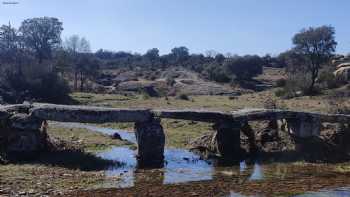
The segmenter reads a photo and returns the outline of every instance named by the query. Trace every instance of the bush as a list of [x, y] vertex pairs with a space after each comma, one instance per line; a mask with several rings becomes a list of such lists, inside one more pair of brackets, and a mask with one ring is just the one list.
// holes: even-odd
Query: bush
[[299, 96], [301, 96], [302, 91], [296, 91], [292, 88], [290, 87], [292, 86], [286, 86], [282, 88], [275, 91], [275, 96], [280, 97], [284, 99], [288, 99], [293, 98]]
[[286, 93], [285, 89], [279, 89], [275, 91], [275, 96], [280, 97], [282, 97], [286, 95]]
[[277, 86], [275, 87], [285, 87], [287, 82], [286, 83], [286, 79], [282, 78], [277, 80], [275, 85]]
[[263, 70], [262, 64], [263, 65], [264, 64], [263, 60], [258, 56], [254, 56], [246, 55], [248, 56], [239, 57], [239, 56], [228, 59], [225, 61], [224, 66], [226, 72], [224, 73], [229, 73], [230, 75], [234, 75], [236, 76], [238, 80], [249, 80], [254, 77], [260, 74], [262, 74]]
[[59, 103], [65, 103], [71, 100], [69, 96], [70, 90], [67, 82], [56, 73], [57, 72], [52, 71], [46, 67], [35, 65], [37, 66], [30, 66], [26, 67], [24, 71], [20, 72], [16, 71], [11, 67], [7, 69], [4, 76], [5, 82], [3, 85], [7, 90], [8, 94], [4, 96], [6, 102], [11, 103], [20, 103], [26, 100], [42, 102]]
[[68, 99], [68, 95], [70, 91], [68, 84], [65, 80], [59, 77], [56, 73], [52, 72], [51, 72], [41, 76], [41, 79], [38, 79], [39, 83], [32, 84], [34, 85], [30, 87], [29, 86], [29, 91], [32, 92], [33, 97], [37, 100], [39, 101], [57, 103], [61, 103], [67, 100]]
[[348, 104], [347, 106], [347, 101], [346, 99], [342, 99], [336, 98], [336, 99], [328, 101], [328, 112], [334, 114], [350, 114], [350, 107]]
[[211, 80], [218, 82], [225, 83], [230, 82], [231, 80], [231, 79], [224, 67], [219, 64], [215, 63], [205, 65], [205, 67], [206, 67], [204, 72], [208, 79]]
[[319, 83], [325, 88], [331, 89], [339, 87], [341, 84], [341, 82], [337, 80], [335, 76], [332, 72], [328, 71], [325, 71], [321, 72], [318, 78], [318, 83]]
[[190, 100], [190, 97], [186, 94], [181, 94], [175, 98], [178, 98], [176, 99], [185, 100]]
[[276, 100], [272, 98], [268, 97], [264, 102], [264, 108], [269, 109], [276, 109], [279, 107], [277, 107], [278, 105]]

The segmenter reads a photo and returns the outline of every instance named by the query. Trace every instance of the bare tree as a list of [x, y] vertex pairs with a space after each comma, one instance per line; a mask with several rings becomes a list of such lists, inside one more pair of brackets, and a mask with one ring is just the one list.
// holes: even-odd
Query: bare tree
[[63, 45], [64, 48], [68, 51], [75, 54], [75, 55], [78, 53], [89, 53], [91, 52], [90, 45], [89, 41], [83, 37], [79, 38], [81, 37], [78, 35], [73, 35], [65, 39], [65, 41]]
[[[74, 74], [74, 89], [77, 90], [78, 88], [78, 76], [80, 72], [82, 76], [82, 74], [81, 69], [82, 68], [81, 63], [78, 63], [80, 54], [90, 53], [91, 52], [90, 45], [89, 41], [83, 37], [81, 38], [77, 35], [73, 35], [65, 39], [64, 45], [63, 45], [66, 50], [72, 55], [74, 62], [73, 70]], [[82, 77], [81, 78], [81, 83], [83, 83], [82, 81]]]

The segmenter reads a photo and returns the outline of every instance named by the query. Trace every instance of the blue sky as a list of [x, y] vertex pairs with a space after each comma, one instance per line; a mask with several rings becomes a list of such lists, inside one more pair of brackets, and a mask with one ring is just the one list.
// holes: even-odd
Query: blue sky
[[326, 25], [333, 25], [336, 29], [336, 38], [338, 42], [337, 53], [350, 53], [350, 0], [344, 0], [13, 0], [20, 3], [16, 5], [8, 5], [0, 4], [0, 24], [6, 24], [10, 21], [15, 26], [19, 26], [21, 21], [28, 18], [46, 16], [57, 17], [63, 22], [64, 28], [63, 37], [74, 34], [86, 37], [90, 41], [93, 51], [102, 48], [118, 51], [122, 50], [143, 53], [151, 48], [159, 48], [162, 54], [167, 53], [175, 46], [187, 46], [192, 53], [203, 53], [208, 50], [214, 50], [222, 53], [245, 54], [277, 54], [292, 47], [291, 39], [294, 34], [304, 27]]

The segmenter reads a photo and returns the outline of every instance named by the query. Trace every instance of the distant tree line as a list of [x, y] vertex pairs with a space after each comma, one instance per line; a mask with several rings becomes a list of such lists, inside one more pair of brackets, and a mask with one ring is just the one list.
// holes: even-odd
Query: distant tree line
[[[180, 67], [197, 72], [206, 79], [222, 83], [233, 83], [250, 80], [263, 72], [263, 66], [278, 67], [286, 67], [288, 75], [288, 82], [286, 86], [293, 87], [293, 91], [302, 90], [306, 92], [313, 92], [322, 67], [329, 62], [330, 58], [334, 55], [336, 44], [334, 36], [335, 32], [333, 27], [327, 26], [305, 29], [298, 33], [293, 38], [294, 48], [277, 56], [266, 55], [262, 57], [257, 55], [224, 55], [211, 50], [204, 54], [191, 54], [188, 48], [183, 46], [173, 48], [169, 54], [160, 55], [157, 48], [149, 49], [145, 54], [141, 54], [122, 51], [117, 52], [101, 49], [95, 52], [91, 52], [89, 41], [83, 37], [72, 35], [62, 41], [61, 34], [63, 30], [63, 25], [57, 18], [45, 17], [25, 19], [17, 29], [9, 24], [0, 26], [0, 97], [9, 102], [21, 102], [25, 100], [35, 100], [49, 102], [62, 102], [67, 98], [70, 91], [89, 91], [89, 82], [93, 82], [99, 75], [101, 69], [113, 69], [136, 70], [142, 72], [148, 72], [175, 67]], [[301, 85], [296, 85], [298, 81]]]
[[263, 66], [274, 66], [273, 61], [278, 61], [274, 58], [269, 56], [262, 57], [255, 55], [237, 56], [239, 55], [228, 56], [218, 53], [211, 52], [211, 55], [197, 54], [190, 54], [189, 49], [186, 47], [182, 46], [173, 48], [169, 54], [161, 55], [159, 54], [159, 50], [155, 48], [148, 50], [144, 55], [140, 54], [121, 51], [119, 53], [101, 49], [95, 53], [95, 57], [101, 60], [101, 67], [110, 69], [115, 68], [140, 69], [147, 70], [164, 69], [172, 67], [182, 67], [200, 73], [201, 75], [209, 80], [226, 83], [235, 80], [248, 80], [262, 73]]

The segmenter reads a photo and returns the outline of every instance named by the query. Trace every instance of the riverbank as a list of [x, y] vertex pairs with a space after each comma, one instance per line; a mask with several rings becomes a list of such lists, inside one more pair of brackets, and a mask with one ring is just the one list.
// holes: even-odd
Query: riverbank
[[[333, 164], [311, 164], [303, 162], [267, 163], [251, 162], [241, 163], [228, 167], [222, 167], [216, 166], [211, 163], [204, 165], [205, 169], [204, 174], [198, 174], [201, 178], [197, 180], [191, 179], [177, 183], [169, 182], [175, 176], [167, 171], [171, 166], [166, 169], [147, 171], [134, 170], [134, 166], [129, 166], [128, 172], [136, 172], [126, 176], [131, 178], [129, 188], [109, 189], [123, 181], [123, 171], [110, 176], [107, 169], [102, 167], [105, 163], [95, 157], [97, 155], [111, 151], [115, 148], [124, 147], [131, 151], [131, 158], [135, 159], [132, 155], [135, 145], [122, 140], [111, 139], [110, 134], [100, 133], [84, 128], [72, 128], [49, 123], [48, 136], [64, 140], [74, 147], [78, 147], [85, 151], [78, 154], [59, 155], [55, 154], [45, 155], [35, 161], [23, 163], [0, 165], [0, 195], [10, 196], [22, 194], [30, 196], [57, 195], [102, 196], [110, 194], [123, 196], [140, 194], [157, 196], [172, 195], [177, 196], [182, 195], [205, 196], [214, 193], [218, 196], [228, 196], [232, 194], [239, 193], [246, 195], [263, 194], [270, 194], [286, 196], [327, 188], [338, 188], [345, 187], [350, 185], [345, 177], [349, 175], [349, 163]], [[115, 107], [139, 107], [181, 109], [186, 108], [198, 109], [202, 108], [216, 110], [230, 111], [247, 107], [263, 107], [267, 104], [273, 104], [283, 108], [301, 110], [310, 109], [310, 111], [325, 112], [329, 111], [328, 99], [324, 96], [295, 98], [290, 100], [278, 100], [271, 91], [257, 93], [235, 97], [223, 96], [192, 96], [188, 101], [172, 97], [167, 99], [163, 98], [144, 98], [140, 95], [135, 97], [120, 95], [103, 95], [76, 93], [72, 96], [82, 104]], [[184, 150], [188, 148], [190, 141], [212, 130], [211, 124], [192, 121], [185, 121], [165, 119], [161, 121], [166, 135], [166, 147], [170, 150], [176, 149]], [[133, 124], [125, 123], [109, 123], [100, 125], [91, 125], [97, 127], [106, 127], [110, 130], [119, 129], [133, 131]], [[198, 160], [176, 153], [177, 157], [174, 161], [186, 166], [198, 164]], [[174, 168], [178, 177], [191, 174], [187, 168], [180, 169]], [[259, 124], [253, 129], [260, 129]], [[268, 188], [262, 192], [260, 188]], [[247, 167], [242, 170], [242, 165]]]
[[4, 165], [0, 165], [0, 195], [7, 196], [21, 195], [24, 196], [43, 196], [62, 195], [65, 193], [80, 190], [93, 189], [98, 185], [106, 181], [118, 181], [118, 177], [105, 177], [105, 169], [111, 165], [119, 165], [113, 161], [105, 160], [94, 155], [113, 146], [126, 146], [131, 144], [125, 141], [111, 139], [111, 137], [107, 135], [80, 128], [67, 128], [58, 126], [54, 124], [49, 124], [51, 125], [48, 129], [48, 134], [53, 142], [58, 144], [60, 150], [38, 154], [34, 160], [12, 163]]

